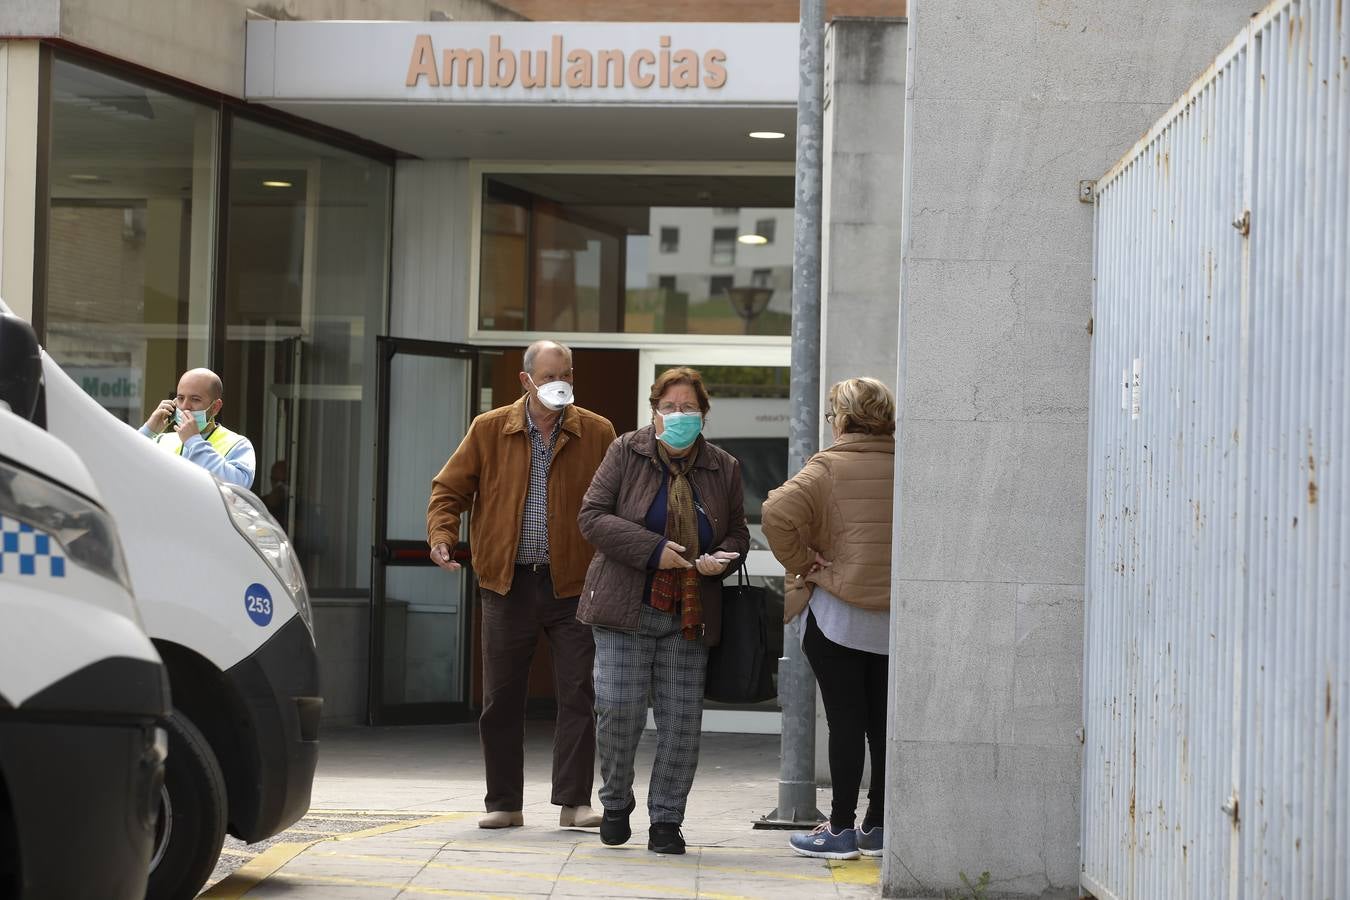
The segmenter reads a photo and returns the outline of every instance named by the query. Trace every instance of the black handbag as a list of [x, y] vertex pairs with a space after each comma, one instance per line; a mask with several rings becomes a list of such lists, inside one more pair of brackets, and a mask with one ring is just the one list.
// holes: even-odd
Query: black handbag
[[724, 584], [722, 590], [722, 626], [720, 643], [709, 650], [704, 698], [718, 702], [740, 704], [759, 703], [773, 698], [777, 695], [772, 676], [769, 649], [767, 613], [768, 592], [765, 588], [748, 585], [743, 564], [738, 570], [737, 584]]

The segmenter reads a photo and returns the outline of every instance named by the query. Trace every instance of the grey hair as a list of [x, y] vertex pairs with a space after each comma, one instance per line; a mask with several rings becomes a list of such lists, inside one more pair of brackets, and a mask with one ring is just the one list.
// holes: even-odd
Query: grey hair
[[533, 376], [535, 371], [534, 367], [538, 354], [546, 350], [558, 350], [564, 354], [569, 369], [572, 365], [572, 350], [562, 343], [550, 340], [539, 340], [528, 346], [524, 353], [522, 366], [524, 371]]

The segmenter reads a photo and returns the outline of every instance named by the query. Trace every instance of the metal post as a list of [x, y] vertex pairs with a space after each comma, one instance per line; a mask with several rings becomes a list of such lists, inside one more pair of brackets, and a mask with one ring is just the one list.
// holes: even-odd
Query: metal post
[[[819, 374], [822, 202], [824, 0], [800, 0], [800, 69], [797, 119], [790, 392], [792, 412], [789, 447], [789, 474], [795, 474], [818, 449], [820, 426], [820, 378]], [[800, 617], [784, 629], [784, 657], [779, 660], [778, 686], [782, 715], [780, 776], [777, 808], [754, 826], [764, 828], [811, 828], [824, 818], [816, 807], [815, 758], [815, 679], [800, 647]]]

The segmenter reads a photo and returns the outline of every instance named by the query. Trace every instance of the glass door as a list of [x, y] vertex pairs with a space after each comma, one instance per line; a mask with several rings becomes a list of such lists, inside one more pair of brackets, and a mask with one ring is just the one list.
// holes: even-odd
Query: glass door
[[[711, 407], [703, 432], [706, 438], [741, 461], [745, 508], [751, 539], [745, 567], [751, 583], [767, 587], [777, 603], [770, 611], [770, 650], [775, 663], [782, 654], [782, 605], [784, 593], [784, 570], [769, 550], [761, 526], [761, 506], [768, 492], [786, 481], [790, 414], [789, 385], [790, 347], [748, 347], [685, 346], [643, 351], [639, 362], [638, 427], [644, 426], [652, 420], [648, 398], [651, 384], [662, 371], [677, 366], [690, 366], [700, 371], [710, 395]], [[710, 701], [705, 704], [704, 731], [765, 732], [776, 733], [780, 726], [777, 699], [750, 706], [733, 706]]]
[[[377, 340], [379, 360], [378, 407], [379, 416], [374, 540], [372, 550], [372, 597], [370, 699], [370, 724], [398, 724], [467, 721], [471, 716], [467, 695], [472, 615], [469, 546], [463, 542], [454, 550], [466, 567], [454, 573], [442, 570], [429, 560], [426, 538], [426, 510], [432, 480], [464, 437], [473, 415], [472, 391], [476, 381], [476, 350], [463, 345], [384, 337]], [[467, 535], [467, 516], [461, 533]]]

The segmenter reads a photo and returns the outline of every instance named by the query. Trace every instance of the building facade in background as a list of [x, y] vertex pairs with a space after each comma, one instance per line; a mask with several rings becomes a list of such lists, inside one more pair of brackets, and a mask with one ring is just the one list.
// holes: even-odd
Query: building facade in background
[[[0, 12], [0, 172], [0, 291], [11, 306], [32, 318], [52, 354], [109, 413], [138, 425], [189, 367], [210, 366], [225, 379], [224, 422], [252, 439], [260, 459], [254, 490], [291, 535], [312, 591], [331, 722], [453, 721], [470, 717], [477, 701], [477, 645], [470, 585], [424, 565], [423, 513], [428, 482], [475, 413], [515, 400], [521, 348], [538, 337], [559, 337], [575, 347], [580, 402], [610, 417], [621, 431], [647, 422], [646, 390], [661, 368], [692, 363], [705, 371], [717, 402], [707, 433], [742, 457], [752, 520], [765, 493], [785, 479], [797, 50], [796, 6], [770, 4], [745, 21], [743, 7], [600, 4], [585, 9], [486, 3], [322, 0], [194, 6], [148, 0], [115, 15], [93, 0], [46, 0]], [[776, 730], [776, 706], [710, 710], [708, 727]], [[901, 24], [859, 19], [853, 30], [886, 28], [893, 77], [903, 73]], [[754, 576], [781, 589], [781, 568], [758, 548], [749, 559]], [[893, 378], [893, 350], [884, 346], [865, 374]], [[878, 304], [894, 308], [894, 276], [879, 283]], [[861, 0], [833, 11], [875, 13], [882, 4]], [[536, 699], [552, 695], [541, 676]]]

